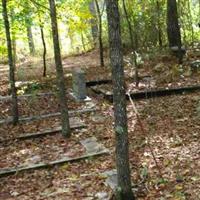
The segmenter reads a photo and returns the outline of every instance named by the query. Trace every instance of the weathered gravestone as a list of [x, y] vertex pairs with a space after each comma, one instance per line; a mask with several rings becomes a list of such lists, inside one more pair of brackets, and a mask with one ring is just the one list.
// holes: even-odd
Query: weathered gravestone
[[82, 69], [78, 68], [74, 70], [72, 74], [73, 82], [73, 95], [76, 99], [80, 101], [85, 100], [87, 96], [86, 93], [86, 88], [85, 73]]

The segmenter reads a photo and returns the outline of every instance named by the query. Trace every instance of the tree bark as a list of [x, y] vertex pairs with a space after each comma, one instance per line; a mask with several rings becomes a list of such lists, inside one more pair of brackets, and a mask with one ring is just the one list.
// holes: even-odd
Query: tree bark
[[102, 15], [100, 11], [99, 5], [97, 0], [95, 0], [96, 8], [97, 8], [98, 22], [98, 36], [99, 44], [100, 60], [100, 64], [103, 68], [104, 64], [104, 57], [103, 53], [104, 51], [103, 47], [102, 34]]
[[41, 25], [40, 24], [40, 29], [42, 42], [43, 46], [43, 77], [46, 77], [46, 44], [44, 34], [43, 26]]
[[135, 199], [133, 193], [131, 189], [131, 182], [129, 162], [128, 139], [127, 117], [126, 108], [125, 84], [124, 78], [123, 63], [123, 59], [121, 39], [120, 24], [120, 19], [118, 7], [118, 0], [106, 0], [107, 13], [108, 25], [109, 38], [110, 50], [110, 59], [112, 68], [113, 90], [113, 98], [114, 108], [115, 124], [116, 146], [116, 159], [118, 182], [118, 187], [116, 193], [117, 198], [121, 200], [131, 200]]
[[7, 11], [7, 0], [2, 0], [3, 16], [5, 29], [6, 33], [7, 43], [8, 59], [9, 65], [9, 77], [11, 90], [12, 100], [12, 107], [13, 121], [13, 125], [16, 125], [18, 122], [19, 117], [18, 110], [18, 102], [16, 89], [15, 84], [15, 68], [13, 58], [12, 47], [12, 43], [10, 33], [10, 28]]
[[31, 25], [27, 23], [26, 25], [27, 33], [27, 37], [28, 41], [29, 49], [31, 55], [35, 55], [35, 47], [33, 38]]
[[161, 49], [163, 45], [162, 38], [162, 30], [160, 20], [161, 16], [160, 13], [161, 9], [160, 11], [161, 7], [160, 9], [160, 4], [159, 0], [157, 0], [156, 3], [157, 17], [157, 23], [158, 37], [159, 46]]
[[181, 44], [181, 39], [180, 28], [178, 22], [178, 18], [177, 7], [176, 0], [168, 0], [167, 3], [167, 31], [169, 46], [171, 47], [176, 46], [180, 46]]
[[97, 16], [95, 6], [95, 2], [96, 1], [92, 0], [91, 1], [89, 4], [89, 9], [91, 14], [93, 18], [90, 20], [91, 26], [91, 31], [93, 40], [93, 44], [95, 48], [97, 44], [98, 33], [97, 18]]
[[53, 0], [49, 0], [50, 10], [51, 21], [53, 37], [54, 49], [54, 54], [56, 67], [57, 77], [57, 83], [59, 90], [59, 94], [58, 92], [59, 97], [61, 110], [62, 126], [62, 133], [64, 137], [70, 137], [70, 129], [68, 111], [67, 102], [65, 88], [65, 84], [63, 70], [61, 58], [60, 48], [59, 41], [58, 30], [57, 21], [56, 10], [55, 1]]
[[181, 36], [179, 24], [178, 19], [177, 5], [176, 0], [167, 0], [167, 33], [169, 45], [169, 47], [178, 47], [178, 55], [179, 63], [182, 63], [183, 54], [181, 50], [182, 44], [181, 40]]
[[136, 51], [136, 47], [134, 45], [133, 34], [134, 36], [131, 23], [129, 19], [128, 13], [126, 8], [125, 1], [123, 0], [122, 3], [123, 3], [123, 7], [127, 23], [128, 24], [129, 34], [131, 44], [132, 54], [132, 59], [134, 63], [135, 67], [135, 78], [136, 86], [138, 86], [139, 82], [138, 66], [137, 59]]

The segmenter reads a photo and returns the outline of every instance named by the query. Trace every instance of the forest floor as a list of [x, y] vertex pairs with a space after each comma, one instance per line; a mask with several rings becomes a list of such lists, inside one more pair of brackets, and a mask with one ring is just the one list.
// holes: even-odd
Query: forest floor
[[[80, 114], [75, 117], [87, 124], [85, 128], [73, 130], [71, 139], [64, 139], [60, 133], [52, 135], [24, 140], [15, 140], [19, 135], [36, 132], [60, 126], [60, 121], [58, 116], [35, 121], [24, 122], [15, 127], [10, 124], [0, 124], [0, 170], [12, 167], [27, 166], [44, 162], [48, 168], [18, 172], [13, 175], [0, 178], [0, 200], [62, 200], [67, 199], [78, 200], [109, 199], [113, 193], [112, 189], [105, 184], [106, 178], [103, 172], [115, 169], [115, 139], [113, 129], [113, 107], [111, 103], [104, 99], [101, 95], [95, 94], [88, 87], [88, 96], [92, 99], [91, 102], [76, 102], [72, 97], [68, 96], [69, 110], [79, 110], [87, 108], [96, 108], [93, 112]], [[200, 112], [200, 91], [178, 95], [174, 95], [134, 101], [138, 110], [145, 131], [142, 131], [130, 102], [127, 101], [131, 174], [134, 192], [139, 200], [200, 200], [200, 194]], [[143, 91], [153, 88], [169, 88], [187, 86], [192, 86], [200, 84], [199, 73], [193, 73], [189, 66], [189, 62], [200, 59], [199, 52], [190, 51], [182, 66], [177, 65], [175, 60], [166, 55], [161, 55], [146, 59], [139, 69], [140, 81], [139, 87], [135, 87], [133, 79], [134, 74], [129, 60], [129, 55], [125, 56], [124, 62], [125, 66], [126, 84], [127, 89], [131, 88], [132, 92]], [[55, 70], [52, 60], [48, 60], [47, 78], [42, 77], [42, 66], [40, 62], [36, 61], [27, 62], [17, 66], [18, 94], [24, 94], [33, 93], [32, 97], [19, 99], [19, 105], [20, 116], [25, 117], [59, 112], [59, 104], [55, 95], [37, 97], [36, 93], [56, 91]], [[82, 55], [64, 58], [63, 63], [68, 91], [72, 90], [71, 73], [75, 67], [81, 67], [86, 71], [86, 81], [108, 79], [112, 79], [106, 55], [106, 67], [100, 67], [98, 63], [98, 51], [93, 51]], [[79, 142], [93, 136], [109, 150], [109, 154], [89, 158], [52, 167], [48, 166], [49, 162], [67, 157], [71, 158], [84, 155], [87, 151]], [[9, 95], [8, 82], [8, 66], [0, 66], [0, 97]], [[11, 100], [0, 100], [0, 120], [8, 118], [11, 114]], [[110, 91], [111, 85], [102, 85], [97, 87]]]

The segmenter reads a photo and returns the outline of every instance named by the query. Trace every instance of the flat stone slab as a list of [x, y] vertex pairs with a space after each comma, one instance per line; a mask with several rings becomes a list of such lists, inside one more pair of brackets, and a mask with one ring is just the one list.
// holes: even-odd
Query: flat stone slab
[[113, 191], [117, 188], [117, 181], [118, 183], [117, 178], [117, 171], [116, 169], [112, 169], [114, 170], [107, 171], [101, 174], [106, 177], [107, 177], [105, 183], [106, 185], [110, 187]]
[[93, 153], [97, 153], [103, 151], [108, 151], [108, 149], [106, 149], [103, 145], [103, 144], [98, 143], [96, 138], [95, 137], [91, 137], [84, 140], [81, 140], [80, 143], [85, 147], [86, 151], [88, 154]]

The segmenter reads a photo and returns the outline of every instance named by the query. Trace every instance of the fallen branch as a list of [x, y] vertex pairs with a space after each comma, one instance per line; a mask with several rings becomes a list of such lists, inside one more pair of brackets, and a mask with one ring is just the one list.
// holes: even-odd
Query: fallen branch
[[105, 154], [109, 154], [109, 151], [106, 149], [102, 151], [97, 153], [86, 154], [82, 156], [73, 158], [65, 158], [58, 160], [46, 163], [41, 163], [32, 165], [25, 167], [22, 166], [14, 168], [9, 168], [1, 169], [0, 172], [0, 177], [11, 175], [19, 172], [31, 170], [35, 170], [43, 168], [47, 168], [52, 167], [56, 165], [60, 165], [65, 163], [68, 162], [73, 162], [89, 158], [90, 157], [94, 157], [99, 156]]

